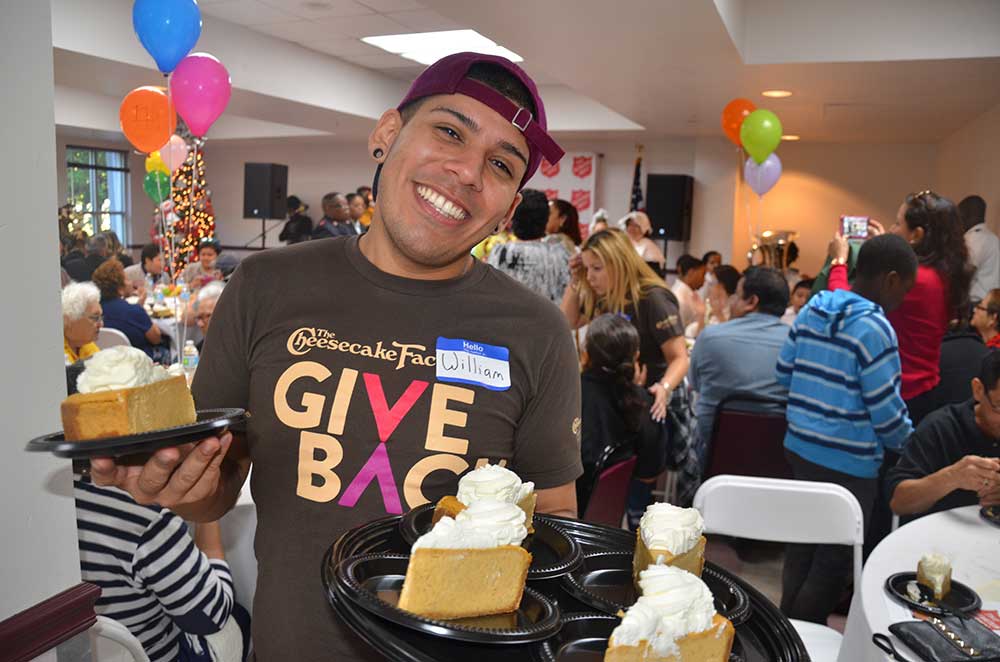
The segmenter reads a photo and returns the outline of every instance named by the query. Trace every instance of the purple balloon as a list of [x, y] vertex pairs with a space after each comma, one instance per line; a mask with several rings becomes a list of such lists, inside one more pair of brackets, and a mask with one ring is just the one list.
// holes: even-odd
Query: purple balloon
[[177, 111], [185, 121], [193, 134], [198, 137], [203, 137], [210, 127], [221, 115], [229, 102], [231, 94], [231, 83], [229, 73], [218, 59], [207, 53], [194, 53], [183, 58], [174, 71], [169, 82], [172, 101]]
[[747, 159], [744, 168], [744, 178], [754, 192], [762, 196], [772, 189], [779, 179], [782, 173], [782, 163], [776, 154], [772, 153], [760, 164], [756, 163], [752, 157]]

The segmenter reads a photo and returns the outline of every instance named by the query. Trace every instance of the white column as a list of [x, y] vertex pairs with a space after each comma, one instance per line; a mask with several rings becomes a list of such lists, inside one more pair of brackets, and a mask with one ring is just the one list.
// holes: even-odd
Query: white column
[[4, 207], [0, 222], [0, 243], [4, 253], [0, 265], [0, 284], [4, 289], [0, 327], [0, 348], [3, 352], [0, 373], [0, 526], [2, 537], [0, 563], [0, 621], [80, 582], [74, 503], [71, 498], [69, 461], [23, 451], [28, 439], [60, 428], [59, 405], [66, 392], [61, 344], [60, 278], [58, 247], [53, 68], [50, 3], [46, 0], [0, 0], [0, 87], [6, 94], [0, 109], [0, 197]]

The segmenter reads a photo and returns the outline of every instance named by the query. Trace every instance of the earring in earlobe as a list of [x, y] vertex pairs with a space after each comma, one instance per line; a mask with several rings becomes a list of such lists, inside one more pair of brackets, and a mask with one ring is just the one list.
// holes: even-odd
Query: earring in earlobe
[[376, 148], [373, 152], [373, 156], [375, 159], [379, 159], [383, 157], [384, 153], [384, 151], [380, 148]]

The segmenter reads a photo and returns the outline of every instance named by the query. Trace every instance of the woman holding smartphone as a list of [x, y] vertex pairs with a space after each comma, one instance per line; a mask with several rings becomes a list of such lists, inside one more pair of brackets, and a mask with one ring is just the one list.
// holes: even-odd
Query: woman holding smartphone
[[[918, 257], [919, 265], [915, 283], [899, 308], [887, 315], [897, 335], [902, 368], [901, 394], [908, 406], [911, 419], [915, 426], [938, 405], [933, 390], [940, 381], [940, 347], [950, 320], [956, 318], [966, 302], [972, 273], [955, 203], [930, 191], [923, 191], [906, 197], [888, 231], [907, 240]], [[840, 234], [830, 244], [831, 269], [828, 289], [845, 289], [849, 286], [847, 269], [848, 247], [847, 240]], [[878, 221], [869, 220], [869, 237], [887, 232]]]

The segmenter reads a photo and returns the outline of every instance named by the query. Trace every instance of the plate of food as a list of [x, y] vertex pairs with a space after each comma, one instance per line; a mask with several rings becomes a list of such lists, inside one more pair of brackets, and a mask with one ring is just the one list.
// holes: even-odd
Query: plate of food
[[891, 597], [909, 608], [928, 614], [939, 616], [954, 615], [968, 617], [982, 606], [981, 597], [971, 588], [951, 578], [952, 570], [949, 560], [942, 554], [926, 554], [919, 560], [917, 572], [907, 572], [895, 573], [886, 579], [885, 588]]
[[75, 459], [120, 456], [150, 453], [160, 448], [198, 441], [207, 437], [220, 434], [245, 420], [246, 412], [242, 409], [212, 409], [197, 411], [183, 372], [173, 366], [169, 370], [157, 365], [141, 350], [131, 347], [113, 347], [101, 351], [86, 361], [84, 369], [76, 380], [76, 391], [61, 403], [62, 431], [41, 436], [28, 442], [26, 450], [34, 452], [50, 452], [60, 457]]
[[580, 562], [582, 552], [575, 539], [566, 533], [561, 526], [544, 516], [534, 514], [535, 502], [533, 483], [521, 481], [515, 473], [501, 466], [487, 464], [466, 474], [460, 479], [456, 496], [445, 496], [436, 503], [423, 504], [407, 512], [400, 521], [399, 532], [405, 542], [411, 545], [430, 530], [444, 517], [455, 519], [466, 509], [476, 502], [495, 500], [514, 505], [524, 513], [527, 533], [522, 545], [533, 556], [527, 579], [534, 581], [559, 577], [574, 569]]

